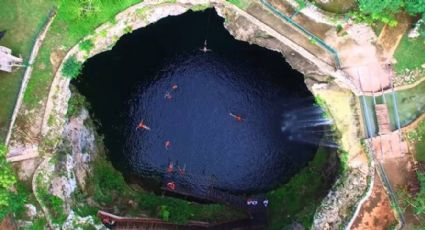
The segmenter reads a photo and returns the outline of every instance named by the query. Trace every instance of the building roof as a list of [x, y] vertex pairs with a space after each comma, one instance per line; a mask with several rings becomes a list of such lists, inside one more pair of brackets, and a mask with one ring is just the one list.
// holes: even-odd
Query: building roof
[[10, 49], [6, 47], [0, 46], [0, 70], [8, 72], [11, 72], [13, 66], [20, 66], [22, 63], [22, 58], [20, 58], [13, 56]]

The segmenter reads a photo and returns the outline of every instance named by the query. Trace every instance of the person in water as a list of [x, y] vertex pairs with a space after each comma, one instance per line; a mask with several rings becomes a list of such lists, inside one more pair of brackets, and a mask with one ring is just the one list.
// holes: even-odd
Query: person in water
[[167, 172], [170, 173], [174, 171], [174, 167], [172, 162], [170, 162], [167, 169]]
[[199, 50], [205, 53], [213, 51], [212, 50], [207, 48], [207, 39], [206, 41], [205, 39], [203, 48], [202, 48]]
[[144, 129], [150, 131], [151, 130], [150, 127], [149, 127], [145, 124], [143, 120], [139, 123], [139, 124], [136, 129], [140, 129], [138, 128]]
[[167, 183], [167, 188], [171, 190], [175, 190], [176, 186], [175, 182], [172, 181]]
[[235, 120], [239, 122], [243, 122], [244, 119], [239, 115], [234, 114], [230, 112], [229, 115], [235, 119]]
[[167, 151], [171, 146], [171, 141], [170, 140], [166, 140], [164, 143], [164, 146]]
[[168, 92], [164, 95], [164, 97], [165, 99], [170, 100], [173, 98], [171, 94]]
[[164, 96], [165, 99], [171, 100], [173, 97], [171, 93], [172, 92], [178, 88], [178, 85], [176, 84], [172, 84], [171, 89], [171, 90], [166, 92]]
[[184, 165], [183, 168], [178, 167], [179, 174], [182, 176], [186, 173], [185, 172], [186, 165]]

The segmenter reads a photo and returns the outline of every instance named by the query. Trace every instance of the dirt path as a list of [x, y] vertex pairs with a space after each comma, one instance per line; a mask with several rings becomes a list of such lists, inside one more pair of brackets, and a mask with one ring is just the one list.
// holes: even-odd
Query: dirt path
[[11, 137], [12, 129], [14, 125], [16, 118], [22, 103], [23, 98], [26, 88], [31, 76], [32, 70], [32, 66], [36, 57], [37, 57], [39, 50], [45, 38], [46, 34], [56, 15], [56, 11], [52, 10], [49, 14], [50, 14], [48, 19], [44, 27], [38, 36], [35, 42], [28, 61], [28, 66], [25, 71], [18, 97], [12, 116], [6, 138], [6, 144], [7, 146], [9, 142]]
[[397, 16], [398, 23], [396, 26], [392, 27], [388, 25], [385, 25], [380, 34], [378, 38], [378, 40], [377, 44], [381, 46], [383, 50], [383, 56], [389, 60], [391, 60], [396, 49], [404, 34], [409, 27], [411, 23], [411, 19], [410, 16], [405, 13], [399, 13]]
[[354, 230], [384, 230], [388, 229], [391, 225], [397, 223], [387, 194], [380, 180], [376, 180], [373, 188], [372, 193], [368, 200], [363, 204], [361, 209], [351, 229]]

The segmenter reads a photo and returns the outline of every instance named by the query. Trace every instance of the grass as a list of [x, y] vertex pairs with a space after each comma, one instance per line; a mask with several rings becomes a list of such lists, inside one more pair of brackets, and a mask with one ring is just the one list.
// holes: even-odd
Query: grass
[[79, 1], [69, 0], [62, 0], [58, 6], [58, 11], [54, 22], [53, 22], [34, 65], [33, 73], [24, 96], [24, 105], [30, 109], [37, 108], [40, 102], [44, 102], [47, 98], [48, 91], [56, 70], [50, 61], [50, 57], [51, 53], [59, 53], [69, 49], [76, 44], [87, 35], [93, 32], [95, 28], [106, 22], [113, 22], [115, 15], [132, 5], [141, 1], [139, 0], [104, 1], [100, 5], [100, 1], [95, 3], [92, 11], [81, 11], [82, 7], [85, 7], [83, 3]]
[[250, 1], [248, 0], [226, 0], [229, 2], [233, 4], [242, 9], [247, 9], [250, 4]]
[[81, 50], [83, 50], [87, 52], [88, 53], [94, 48], [94, 44], [92, 40], [88, 39], [83, 41], [82, 41], [79, 46]]
[[354, 0], [340, 0], [322, 1], [314, 0], [314, 3], [321, 8], [326, 11], [328, 11], [334, 13], [339, 13], [337, 14], [345, 13], [352, 9], [356, 6], [356, 1]]
[[82, 109], [83, 108], [89, 109], [91, 107], [90, 106], [85, 97], [81, 95], [78, 91], [75, 86], [71, 85], [70, 86], [70, 90], [72, 94], [68, 102], [67, 114], [67, 117], [74, 117], [78, 116]]
[[286, 226], [296, 221], [309, 230], [312, 225], [315, 210], [317, 209], [330, 186], [325, 175], [323, 174], [329, 158], [329, 153], [324, 148], [320, 147], [312, 161], [286, 184], [277, 189], [270, 192], [266, 195], [269, 199], [270, 203], [268, 215], [269, 219], [269, 229], [282, 229]]
[[[423, 113], [425, 112], [425, 82], [422, 83], [413, 88], [408, 89], [399, 91], [396, 92], [396, 98], [400, 121], [402, 127], [407, 125], [413, 121]], [[395, 107], [393, 101], [394, 101], [391, 93], [386, 93], [385, 97], [388, 107], [390, 115], [390, 120], [393, 128], [397, 127], [395, 114], [394, 109]], [[377, 103], [383, 103], [383, 99], [381, 96], [376, 98]]]
[[[20, 0], [16, 0], [12, 1], [2, 1], [0, 9], [0, 30], [7, 30], [6, 34], [0, 41], [0, 46], [5, 46], [12, 49], [12, 53], [17, 56], [22, 55], [24, 62], [28, 60], [34, 42], [47, 17], [49, 12], [53, 5], [53, 1], [45, 0], [36, 0], [32, 1]], [[4, 140], [17, 97], [25, 68], [21, 68], [11, 73], [0, 72], [0, 143], [4, 141]]]
[[420, 185], [420, 191], [413, 197], [406, 189], [402, 190], [397, 194], [399, 199], [400, 203], [404, 210], [408, 210], [414, 214], [415, 222], [418, 223], [415, 227], [412, 222], [407, 229], [416, 229], [423, 230], [425, 221], [425, 176], [424, 172], [416, 171], [416, 175]]
[[[71, 56], [65, 61], [62, 69], [61, 72], [63, 75], [64, 76], [71, 79], [75, 79], [80, 73], [83, 67], [83, 63], [79, 62], [74, 56]], [[82, 44], [84, 44], [83, 42]]]
[[425, 63], [425, 38], [421, 37], [421, 38], [412, 39], [408, 38], [406, 34], [405, 34], [399, 44], [394, 54], [394, 56], [397, 61], [395, 65], [395, 69], [399, 74], [407, 69], [411, 70], [422, 67], [420, 66]]
[[36, 178], [37, 188], [37, 192], [40, 198], [44, 204], [46, 208], [48, 208], [51, 218], [52, 223], [55, 224], [62, 225], [65, 221], [67, 217], [67, 215], [64, 210], [64, 201], [60, 198], [54, 195], [50, 194], [47, 188], [46, 189], [46, 185], [43, 184], [41, 177], [40, 176]]
[[408, 135], [410, 141], [414, 143], [415, 149], [415, 159], [418, 161], [425, 163], [425, 120], [422, 120], [415, 129], [409, 132]]

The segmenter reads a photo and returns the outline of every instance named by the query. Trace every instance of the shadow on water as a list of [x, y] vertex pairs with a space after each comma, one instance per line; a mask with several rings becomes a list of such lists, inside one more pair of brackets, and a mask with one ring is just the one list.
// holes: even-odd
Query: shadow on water
[[[174, 172], [185, 171], [180, 176], [190, 178], [192, 184], [208, 183], [218, 189], [239, 193], [251, 193], [264, 192], [286, 182], [314, 156], [317, 146], [289, 140], [290, 135], [281, 130], [282, 115], [290, 111], [284, 106], [293, 101], [304, 100], [306, 106], [313, 105], [312, 95], [305, 86], [303, 76], [288, 65], [280, 54], [257, 46], [235, 40], [223, 27], [223, 20], [212, 9], [201, 12], [190, 12], [174, 17], [169, 17], [149, 26], [122, 37], [111, 51], [102, 53], [88, 60], [79, 79], [72, 81], [91, 104], [91, 113], [100, 123], [99, 132], [103, 135], [112, 163], [129, 178], [162, 178], [172, 163]], [[209, 52], [201, 52], [207, 34]], [[323, 133], [309, 133], [313, 140], [319, 140]], [[151, 131], [138, 127], [142, 121]], [[288, 119], [295, 119], [289, 115]]]

